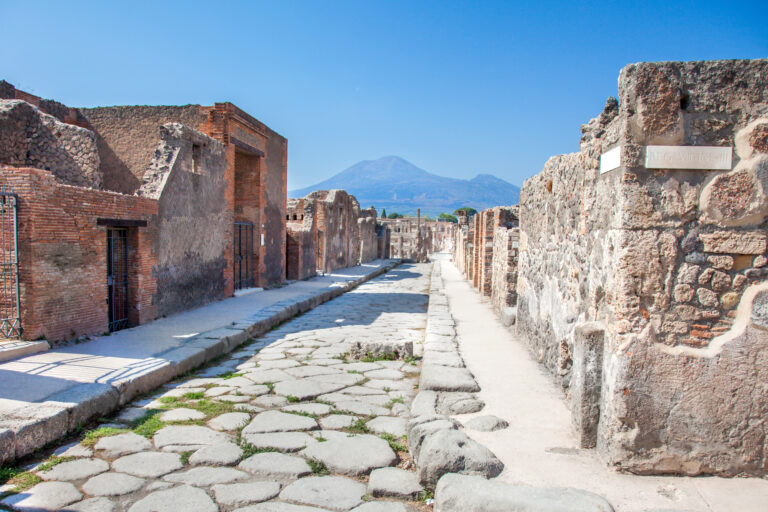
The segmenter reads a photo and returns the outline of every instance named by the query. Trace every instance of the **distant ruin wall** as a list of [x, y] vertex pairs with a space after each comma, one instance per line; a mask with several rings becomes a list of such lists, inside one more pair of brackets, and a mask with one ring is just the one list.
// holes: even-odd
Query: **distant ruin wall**
[[[588, 411], [579, 401], [597, 397], [595, 442], [606, 460], [620, 468], [641, 473], [728, 474], [768, 472], [768, 455], [766, 451], [768, 397], [759, 391], [768, 385], [768, 332], [765, 327], [766, 243], [768, 200], [768, 60], [671, 63], [643, 63], [624, 67], [619, 78], [619, 101], [610, 100], [602, 114], [582, 128], [581, 152], [550, 159], [541, 173], [525, 182], [521, 194], [520, 253], [518, 285], [518, 325], [534, 352], [572, 396], [573, 411]], [[714, 146], [732, 149], [729, 169], [716, 170], [704, 160], [687, 160], [681, 166], [710, 166], [701, 170], [679, 169], [673, 159], [654, 164], [649, 146]], [[585, 357], [602, 360], [600, 389], [585, 389]], [[615, 164], [600, 169], [600, 156], [620, 146], [621, 153]], [[604, 341], [598, 347], [592, 341], [598, 326], [604, 329]], [[692, 154], [687, 149], [661, 148], [669, 154]], [[575, 327], [588, 325], [579, 336]]]
[[314, 212], [314, 203], [303, 199], [288, 199], [287, 212], [286, 278], [290, 280], [302, 280], [315, 276], [317, 268], [316, 254], [317, 240], [317, 224]]
[[271, 130], [264, 128], [267, 138], [265, 149], [265, 157], [261, 159], [266, 171], [262, 174], [265, 200], [262, 220], [265, 236], [263, 284], [268, 287], [276, 286], [285, 281], [286, 277], [285, 259], [286, 255], [286, 223], [285, 218], [287, 194], [287, 140]]
[[138, 195], [159, 200], [158, 222], [159, 232], [157, 242], [158, 262], [152, 273], [157, 280], [157, 291], [153, 299], [160, 315], [170, 315], [226, 297], [226, 281], [224, 275], [232, 232], [232, 214], [223, 200], [227, 186], [225, 177], [227, 162], [223, 144], [197, 131], [178, 123], [169, 123], [159, 128], [160, 142], [144, 176]]
[[507, 307], [515, 306], [517, 301], [516, 287], [517, 283], [518, 246], [519, 238], [519, 227], [497, 227], [494, 233], [493, 243], [491, 289], [491, 303], [496, 311], [500, 312]]

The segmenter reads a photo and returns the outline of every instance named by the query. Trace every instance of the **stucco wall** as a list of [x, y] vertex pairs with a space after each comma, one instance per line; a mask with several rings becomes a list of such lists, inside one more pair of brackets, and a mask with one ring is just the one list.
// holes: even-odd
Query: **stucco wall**
[[233, 216], [224, 199], [227, 184], [225, 178], [227, 164], [223, 145], [210, 137], [177, 123], [168, 123], [159, 129], [160, 141], [137, 194], [159, 200], [157, 249], [158, 259], [153, 274], [157, 280], [157, 291], [153, 298], [160, 315], [168, 315], [224, 298], [226, 294], [224, 271], [227, 264], [227, 253], [232, 233]]

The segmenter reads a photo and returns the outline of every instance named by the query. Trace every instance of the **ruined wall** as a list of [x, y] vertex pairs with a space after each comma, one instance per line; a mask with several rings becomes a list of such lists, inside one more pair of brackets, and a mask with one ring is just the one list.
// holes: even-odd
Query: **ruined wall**
[[153, 300], [156, 287], [152, 272], [157, 260], [155, 249], [157, 230], [153, 222], [158, 210], [158, 204], [156, 200], [59, 184], [49, 171], [27, 168], [0, 167], [0, 180], [11, 187], [18, 196], [21, 319], [24, 339], [36, 339], [41, 336], [52, 342], [71, 339], [84, 335], [100, 335], [108, 330], [107, 293], [107, 244], [106, 227], [98, 224], [99, 218], [141, 220], [148, 222], [147, 227], [128, 227], [129, 267], [130, 324], [135, 325], [152, 320], [158, 315]]
[[301, 199], [289, 199], [287, 206], [287, 216], [286, 278], [290, 280], [301, 280], [315, 276], [317, 269], [316, 255], [317, 225], [312, 202]]
[[197, 131], [178, 123], [168, 123], [159, 129], [160, 142], [144, 176], [138, 195], [159, 200], [157, 251], [158, 260], [153, 272], [157, 282], [157, 291], [153, 297], [159, 315], [169, 315], [227, 297], [224, 274], [232, 232], [233, 215], [223, 200], [227, 186], [225, 175], [227, 164], [223, 144]]
[[62, 183], [92, 188], [99, 188], [101, 184], [101, 176], [99, 172], [99, 162], [93, 132], [74, 125], [64, 123], [23, 100], [0, 100], [0, 163], [10, 166], [33, 167], [48, 170]]
[[519, 228], [502, 226], [495, 229], [493, 241], [491, 292], [491, 303], [497, 312], [501, 312], [504, 308], [516, 306], [517, 300], [517, 294], [516, 290], [517, 282], [518, 249], [519, 237]]
[[186, 105], [184, 106], [122, 106], [87, 108], [78, 109], [80, 123], [95, 133], [102, 178], [103, 189], [129, 194], [135, 193], [142, 184], [143, 177], [159, 143], [159, 127], [168, 123], [181, 123], [196, 129], [205, 118], [198, 105]]
[[[768, 399], [758, 391], [768, 384], [762, 290], [768, 287], [765, 271], [768, 153], [768, 60], [673, 63], [644, 63], [625, 67], [619, 78], [619, 102], [609, 101], [602, 115], [584, 126], [580, 153], [551, 158], [541, 173], [525, 182], [521, 196], [521, 231], [518, 288], [518, 325], [541, 360], [552, 370], [577, 403], [572, 403], [578, 425], [592, 425], [597, 447], [609, 462], [634, 472], [717, 473], [765, 473], [768, 467], [765, 445]], [[647, 145], [735, 147], [731, 170], [646, 169]], [[600, 155], [621, 146], [619, 167], [600, 174]], [[595, 345], [596, 334], [574, 336], [574, 326], [589, 324], [604, 330], [604, 342]], [[596, 402], [593, 421], [584, 421], [584, 399]], [[600, 389], [583, 389], [587, 382], [601, 382]], [[603, 363], [590, 369], [587, 359]]]
[[343, 190], [315, 191], [306, 196], [305, 200], [312, 202], [317, 220], [318, 239], [316, 249], [316, 260], [318, 270], [327, 273], [339, 268], [349, 267], [358, 263], [359, 253], [359, 239], [357, 221], [360, 214], [359, 203]]
[[357, 221], [358, 225], [357, 227], [359, 242], [359, 250], [358, 261], [362, 264], [377, 259], [378, 255], [378, 242], [376, 228], [377, 222], [375, 209], [371, 208], [360, 211], [360, 217]]

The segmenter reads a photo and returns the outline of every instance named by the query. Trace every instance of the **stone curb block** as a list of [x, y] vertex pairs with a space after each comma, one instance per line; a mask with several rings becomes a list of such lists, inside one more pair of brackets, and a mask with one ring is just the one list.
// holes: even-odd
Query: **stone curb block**
[[196, 368], [217, 357], [230, 352], [251, 338], [260, 336], [281, 323], [341, 295], [346, 292], [397, 267], [402, 261], [392, 261], [375, 271], [330, 290], [326, 290], [295, 302], [281, 301], [260, 311], [255, 315], [238, 321], [231, 327], [220, 328], [201, 334], [184, 346], [169, 350], [156, 359], [157, 366], [147, 370], [142, 367], [134, 370], [143, 374], [112, 379], [108, 384], [81, 384], [49, 398], [48, 401], [14, 410], [0, 420], [0, 463], [4, 463], [27, 455], [74, 430], [88, 421], [108, 414], [127, 403], [140, 394], [154, 389], [180, 375]]

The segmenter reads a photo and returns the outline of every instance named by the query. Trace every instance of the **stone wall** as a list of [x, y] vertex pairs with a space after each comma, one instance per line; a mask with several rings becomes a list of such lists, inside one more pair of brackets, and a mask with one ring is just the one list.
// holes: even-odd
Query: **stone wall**
[[378, 255], [378, 245], [376, 229], [377, 221], [377, 213], [375, 209], [371, 208], [360, 211], [362, 215], [358, 218], [359, 250], [359, 255], [358, 259], [359, 263], [366, 263], [377, 259]]
[[305, 201], [313, 202], [318, 232], [316, 250], [316, 262], [318, 270], [325, 273], [329, 273], [336, 269], [343, 268], [358, 264], [360, 251], [359, 245], [358, 222], [360, 210], [357, 200], [343, 190], [315, 191], [306, 196]]
[[99, 224], [99, 219], [127, 219], [147, 222], [146, 227], [128, 227], [129, 267], [130, 324], [135, 325], [157, 318], [157, 308], [153, 299], [156, 292], [156, 282], [152, 274], [157, 261], [156, 251], [157, 229], [153, 222], [158, 212], [157, 200], [64, 185], [58, 182], [51, 172], [38, 169], [0, 166], [0, 180], [15, 191], [18, 197], [21, 323], [23, 339], [36, 339], [41, 336], [53, 343], [86, 335], [100, 335], [108, 330], [107, 292], [107, 226]]
[[27, 102], [14, 99], [12, 100], [0, 100], [0, 164], [23, 167], [34, 167], [51, 171], [59, 182], [83, 187], [101, 188], [101, 175], [99, 171], [99, 161], [93, 132], [73, 125], [64, 123]]
[[517, 300], [517, 294], [516, 290], [517, 282], [518, 247], [519, 239], [519, 228], [502, 226], [495, 229], [493, 243], [491, 289], [491, 303], [496, 311], [500, 313], [506, 308], [516, 306]]
[[301, 280], [315, 276], [317, 272], [316, 255], [317, 222], [314, 213], [314, 203], [302, 199], [288, 199], [287, 216], [286, 277], [290, 280]]
[[178, 123], [168, 123], [159, 129], [159, 142], [137, 195], [159, 200], [157, 249], [158, 261], [153, 273], [157, 281], [157, 291], [152, 299], [160, 316], [169, 315], [227, 297], [225, 271], [227, 267], [229, 245], [232, 238], [233, 215], [223, 200], [227, 186], [225, 176], [227, 165], [223, 144], [197, 131]]
[[205, 118], [205, 114], [200, 112], [200, 107], [195, 105], [185, 106], [122, 106], [87, 108], [78, 109], [80, 123], [96, 134], [96, 143], [100, 160], [100, 172], [102, 176], [102, 185], [104, 189], [129, 194], [135, 193], [142, 185], [144, 175], [160, 141], [159, 127], [168, 123], [181, 123], [196, 129]]
[[[609, 463], [637, 473], [766, 473], [768, 462], [765, 446], [768, 397], [759, 391], [768, 384], [765, 319], [766, 260], [768, 140], [768, 60], [671, 63], [643, 63], [624, 67], [619, 78], [619, 102], [610, 99], [601, 115], [585, 125], [579, 153], [551, 158], [541, 173], [525, 182], [521, 195], [517, 326], [535, 353], [569, 393], [583, 445], [595, 444]], [[734, 147], [732, 166], [727, 170], [698, 170], [645, 168], [648, 145]], [[600, 156], [617, 147], [622, 148], [617, 167], [600, 173]]]

